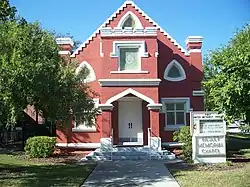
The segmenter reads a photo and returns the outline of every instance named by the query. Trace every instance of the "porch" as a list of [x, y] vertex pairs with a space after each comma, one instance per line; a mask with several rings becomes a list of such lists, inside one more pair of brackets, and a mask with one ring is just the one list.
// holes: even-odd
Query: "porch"
[[154, 147], [159, 150], [161, 149], [160, 131], [159, 124], [159, 111], [162, 105], [158, 103], [156, 103], [150, 98], [132, 89], [129, 89], [107, 100], [106, 104], [101, 104], [99, 105], [102, 111], [102, 126], [101, 131], [102, 133], [101, 138], [102, 136], [101, 145], [104, 139], [107, 142], [104, 144], [112, 144], [107, 147], [114, 146], [147, 146]]

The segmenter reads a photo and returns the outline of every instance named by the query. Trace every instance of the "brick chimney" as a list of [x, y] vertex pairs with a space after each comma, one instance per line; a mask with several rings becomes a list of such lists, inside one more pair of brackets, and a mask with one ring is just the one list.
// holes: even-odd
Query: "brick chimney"
[[[186, 43], [187, 49], [190, 55], [190, 61], [191, 65], [193, 65], [200, 73], [199, 80], [202, 80], [202, 54], [201, 49], [202, 47], [203, 37], [199, 36], [190, 36], [186, 39]], [[198, 75], [197, 73], [196, 75]], [[198, 78], [197, 76], [196, 78]]]
[[59, 54], [62, 55], [71, 55], [72, 51], [72, 46], [73, 48], [74, 43], [72, 39], [68, 37], [64, 37], [60, 38], [56, 38], [56, 43], [59, 45], [60, 49]]

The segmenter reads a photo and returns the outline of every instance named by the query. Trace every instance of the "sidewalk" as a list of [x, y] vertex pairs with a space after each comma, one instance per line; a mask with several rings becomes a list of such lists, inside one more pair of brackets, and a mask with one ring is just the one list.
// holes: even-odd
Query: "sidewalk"
[[82, 186], [83, 187], [102, 187], [129, 186], [131, 187], [135, 186], [150, 187], [148, 186], [155, 187], [179, 187], [179, 185], [165, 166], [163, 161], [131, 161], [125, 160], [127, 161], [123, 161], [103, 162], [98, 164], [98, 165]]

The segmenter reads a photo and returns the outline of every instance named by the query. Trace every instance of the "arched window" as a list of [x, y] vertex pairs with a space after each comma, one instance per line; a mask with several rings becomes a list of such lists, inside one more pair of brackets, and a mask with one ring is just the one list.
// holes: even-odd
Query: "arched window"
[[132, 27], [134, 30], [135, 26], [135, 22], [131, 15], [129, 15], [124, 22], [122, 26], [123, 30], [125, 27]]
[[186, 75], [184, 70], [180, 63], [179, 64], [176, 60], [172, 60], [166, 68], [164, 74], [164, 79], [168, 80], [169, 81], [181, 81], [185, 79], [186, 79]]
[[143, 28], [143, 27], [139, 19], [133, 12], [129, 11], [120, 19], [120, 20], [117, 26], [118, 27], [124, 29], [126, 27], [132, 27], [133, 29], [136, 28]]
[[76, 68], [76, 74], [78, 74], [83, 68], [87, 68], [87, 72], [88, 74], [86, 78], [86, 79], [83, 80], [83, 82], [88, 83], [88, 82], [92, 82], [96, 80], [96, 76], [94, 70], [90, 64], [88, 62], [84, 61]]

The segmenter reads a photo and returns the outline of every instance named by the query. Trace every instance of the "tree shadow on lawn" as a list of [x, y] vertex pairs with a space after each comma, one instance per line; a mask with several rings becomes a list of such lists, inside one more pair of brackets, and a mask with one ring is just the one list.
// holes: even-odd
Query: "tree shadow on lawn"
[[69, 165], [64, 165], [60, 164], [56, 165], [40, 165], [22, 166], [18, 166], [6, 164], [0, 164], [0, 186], [19, 186], [32, 187], [41, 186], [45, 187], [50, 186], [80, 186], [92, 171], [95, 166], [94, 164], [78, 165], [73, 164]]

